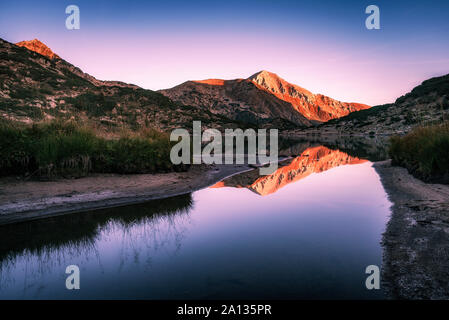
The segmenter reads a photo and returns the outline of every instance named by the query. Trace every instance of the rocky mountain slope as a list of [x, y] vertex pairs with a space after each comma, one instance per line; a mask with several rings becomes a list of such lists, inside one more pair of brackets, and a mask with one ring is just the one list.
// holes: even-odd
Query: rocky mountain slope
[[404, 134], [408, 132], [416, 126], [438, 123], [449, 119], [449, 74], [444, 76], [432, 78], [424, 82], [405, 95], [397, 99], [394, 103], [372, 107], [372, 108], [352, 113], [339, 119], [332, 120], [315, 128], [299, 131], [292, 131], [291, 134], [317, 133], [340, 134], [365, 135], [379, 135]]
[[267, 71], [260, 71], [247, 79], [255, 83], [260, 87], [274, 95], [278, 98], [291, 104], [293, 108], [308, 119], [323, 122], [344, 116], [352, 112], [370, 108], [370, 106], [363, 104], [342, 102], [320, 94], [314, 94], [307, 90], [296, 85], [289, 83], [275, 74]]
[[232, 119], [250, 121], [257, 123], [270, 121], [274, 118], [285, 119], [300, 127], [309, 126], [315, 123], [347, 115], [351, 112], [369, 108], [369, 106], [356, 103], [344, 103], [319, 94], [314, 94], [298, 86], [289, 83], [273, 73], [262, 71], [246, 79], [227, 80], [213, 79], [198, 81], [189, 81], [170, 89], [160, 90], [160, 92], [175, 101], [185, 104], [194, 105], [217, 114], [230, 114]]
[[227, 127], [243, 127], [240, 123], [195, 107], [176, 104], [162, 94], [150, 90], [146, 90], [134, 85], [116, 81], [101, 81], [84, 72], [58, 56], [38, 40], [21, 42], [16, 45], [0, 39], [0, 118], [30, 123], [37, 121], [56, 118], [73, 119], [82, 122], [91, 122], [95, 125], [111, 131], [115, 129], [128, 128], [132, 129], [143, 126], [151, 127], [163, 130], [180, 127], [191, 128], [193, 120], [201, 120], [206, 126], [218, 128]]

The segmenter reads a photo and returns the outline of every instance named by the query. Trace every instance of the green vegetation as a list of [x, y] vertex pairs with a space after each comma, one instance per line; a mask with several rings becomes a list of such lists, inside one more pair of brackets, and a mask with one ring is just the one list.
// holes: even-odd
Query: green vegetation
[[73, 122], [54, 121], [35, 124], [29, 126], [2, 120], [0, 124], [0, 175], [8, 175], [17, 174], [42, 178], [67, 177], [81, 177], [93, 172], [100, 173], [153, 173], [185, 170], [185, 166], [174, 166], [169, 159], [172, 144], [167, 134], [151, 129], [144, 128], [136, 132], [124, 131], [118, 139], [107, 139], [102, 137], [91, 128], [80, 126]]
[[[444, 75], [446, 76], [436, 77], [432, 78], [425, 81], [420, 85], [416, 87], [409, 93], [397, 99], [395, 103], [401, 103], [410, 98], [415, 99], [413, 98], [418, 98], [426, 96], [432, 94], [436, 94], [437, 96], [441, 96], [449, 92], [449, 75]], [[424, 99], [423, 103], [427, 102]]]
[[14, 89], [16, 90], [12, 92], [11, 93], [11, 98], [16, 99], [30, 99], [34, 98], [38, 95], [38, 91], [36, 89], [24, 88], [19, 87]]
[[74, 98], [70, 97], [66, 97], [65, 100], [68, 103], [73, 105], [77, 109], [81, 111], [87, 111], [88, 115], [95, 116], [99, 116], [104, 115], [108, 112], [111, 112], [116, 105], [115, 98], [106, 96], [100, 93], [99, 94], [88, 92]]
[[416, 128], [411, 132], [405, 136], [401, 137], [397, 136], [391, 138], [391, 143], [389, 153], [392, 158], [392, 164], [406, 167], [409, 172], [425, 181], [429, 181], [441, 183], [449, 183], [449, 122], [430, 126]]

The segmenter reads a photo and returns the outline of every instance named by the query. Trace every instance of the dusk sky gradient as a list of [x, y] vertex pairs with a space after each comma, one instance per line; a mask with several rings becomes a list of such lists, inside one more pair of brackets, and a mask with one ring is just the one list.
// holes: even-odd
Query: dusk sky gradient
[[[134, 83], [148, 89], [156, 90], [172, 87], [185, 81], [212, 78], [230, 79], [247, 77], [261, 70], [273, 71], [286, 80], [316, 93], [321, 93], [343, 101], [359, 102], [373, 105], [391, 102], [428, 78], [449, 73], [449, 1], [243, 1], [131, 1], [16, 1], [0, 1], [0, 37], [12, 43], [37, 38], [46, 44], [58, 55], [90, 74], [102, 80], [117, 80]], [[65, 7], [71, 4], [79, 5], [81, 15], [81, 30], [67, 30], [65, 26]], [[365, 8], [371, 4], [379, 5], [381, 15], [381, 30], [366, 30], [365, 25]]]

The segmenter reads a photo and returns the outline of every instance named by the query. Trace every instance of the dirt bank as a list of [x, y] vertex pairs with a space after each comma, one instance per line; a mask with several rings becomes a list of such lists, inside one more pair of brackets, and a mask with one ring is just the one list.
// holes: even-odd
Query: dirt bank
[[128, 175], [108, 174], [94, 175], [79, 179], [63, 179], [49, 182], [33, 181], [24, 181], [13, 178], [0, 178], [0, 225], [82, 211], [137, 203], [189, 193], [212, 185], [224, 178], [240, 172], [253, 169], [245, 165], [201, 165], [192, 167], [188, 172], [174, 172], [162, 174], [144, 174]]
[[394, 299], [449, 299], [449, 185], [427, 184], [411, 176], [406, 169], [399, 167], [392, 167], [390, 161], [377, 162], [374, 166], [379, 175], [391, 201], [393, 202], [391, 219], [383, 236], [384, 259], [382, 272], [383, 284], [390, 297]]

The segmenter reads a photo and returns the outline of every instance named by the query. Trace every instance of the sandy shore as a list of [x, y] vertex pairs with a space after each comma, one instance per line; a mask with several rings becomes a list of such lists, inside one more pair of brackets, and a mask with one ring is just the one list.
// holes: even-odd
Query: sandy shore
[[38, 181], [23, 181], [12, 178], [0, 178], [0, 225], [89, 210], [139, 203], [189, 193], [212, 185], [221, 180], [234, 174], [253, 169], [246, 165], [200, 165], [192, 167], [188, 172], [174, 172], [162, 174], [144, 174], [128, 175], [108, 174], [94, 175], [79, 179], [64, 179], [46, 182]]
[[379, 175], [392, 203], [392, 215], [383, 237], [383, 267], [382, 274], [383, 284], [389, 296], [394, 299], [449, 299], [449, 185], [427, 184], [413, 177], [404, 168], [391, 166], [390, 161], [376, 162], [374, 166]]

